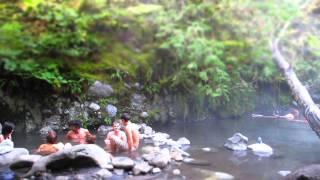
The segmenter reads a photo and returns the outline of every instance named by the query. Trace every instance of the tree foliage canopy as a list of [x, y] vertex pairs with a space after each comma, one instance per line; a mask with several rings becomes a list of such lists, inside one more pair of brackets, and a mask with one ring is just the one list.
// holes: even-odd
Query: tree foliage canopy
[[[301, 0], [258, 0], [162, 0], [145, 2], [134, 0], [64, 0], [17, 0], [0, 3], [0, 44], [1, 82], [6, 82], [8, 75], [14, 75], [24, 79], [31, 78], [46, 82], [55, 88], [75, 93], [81, 92], [84, 80], [93, 80], [98, 79], [112, 82], [123, 86], [125, 80], [138, 81], [142, 82], [147, 93], [154, 94], [166, 89], [176, 92], [190, 93], [196, 96], [201, 96], [213, 105], [217, 109], [222, 107], [229, 113], [236, 115], [240, 114], [252, 108], [256, 85], [260, 83], [271, 83], [281, 80], [271, 59], [268, 42], [277, 32], [280, 25], [284, 22], [300, 15], [299, 7]], [[318, 36], [313, 34], [306, 38], [310, 50], [317, 49], [320, 43]], [[319, 56], [316, 51], [312, 51], [315, 58]]]

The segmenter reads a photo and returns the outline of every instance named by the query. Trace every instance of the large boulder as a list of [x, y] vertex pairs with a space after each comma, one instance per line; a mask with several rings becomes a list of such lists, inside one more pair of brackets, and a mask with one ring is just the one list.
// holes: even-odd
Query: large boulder
[[3, 166], [8, 165], [15, 161], [18, 158], [23, 155], [28, 155], [29, 153], [29, 151], [27, 149], [23, 148], [14, 148], [13, 150], [7, 153], [0, 155], [0, 167]]
[[320, 164], [314, 164], [300, 168], [289, 174], [285, 177], [285, 180], [297, 180], [301, 179], [302, 180], [320, 180]]
[[22, 155], [20, 156], [14, 160], [10, 166], [10, 169], [14, 171], [16, 175], [21, 176], [27, 173], [32, 167], [35, 162], [39, 160], [42, 156], [40, 155]]
[[[33, 163], [31, 168], [26, 174], [20, 174], [21, 177], [28, 177], [33, 175], [38, 172], [44, 172], [48, 171], [53, 172], [57, 171], [66, 170], [70, 168], [93, 167], [98, 167], [107, 169], [111, 166], [111, 155], [106, 152], [100, 147], [94, 144], [79, 144], [81, 145], [76, 145], [58, 152], [52, 154], [47, 156], [43, 156]], [[19, 166], [19, 168], [12, 168], [13, 171], [17, 171], [22, 168], [29, 168], [31, 167], [27, 167]], [[12, 164], [11, 167], [17, 167], [14, 165], [18, 163], [22, 164], [20, 161], [16, 161], [15, 164]], [[31, 164], [25, 164], [30, 165]]]

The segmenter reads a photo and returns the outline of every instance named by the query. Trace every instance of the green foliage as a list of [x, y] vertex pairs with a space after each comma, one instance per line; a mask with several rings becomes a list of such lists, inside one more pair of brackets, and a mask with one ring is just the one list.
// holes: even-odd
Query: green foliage
[[[275, 66], [272, 62], [268, 44], [269, 37], [277, 33], [280, 24], [299, 15], [298, 7], [301, 0], [261, 1], [246, 0], [222, 1], [205, 1], [197, 0], [175, 1], [161, 0], [153, 4], [140, 3], [136, 1], [129, 3], [122, 0], [70, 0], [66, 1], [50, 0], [23, 0], [19, 1], [5, 2], [0, 4], [0, 34], [5, 35], [0, 37], [0, 53], [1, 75], [13, 74], [23, 78], [32, 78], [47, 82], [54, 88], [75, 93], [81, 93], [82, 85], [89, 80], [99, 80], [113, 82], [115, 87], [124, 95], [124, 81], [142, 82], [146, 93], [150, 95], [159, 93], [164, 89], [193, 95], [208, 100], [212, 107], [224, 109], [237, 116], [251, 108], [255, 91], [253, 85], [258, 82], [264, 82], [268, 83], [280, 79]], [[307, 43], [311, 50], [316, 50], [319, 44], [317, 36], [309, 36]], [[118, 100], [102, 99], [101, 104], [116, 104]], [[297, 67], [302, 69], [309, 65], [320, 66], [315, 62], [308, 62]], [[312, 56], [316, 59], [319, 55], [314, 51]], [[311, 75], [304, 72], [304, 76]]]
[[107, 115], [104, 119], [105, 124], [108, 125], [112, 125], [113, 120], [112, 119], [112, 118], [108, 116]]
[[72, 70], [75, 61], [83, 61], [92, 57], [100, 41], [91, 33], [91, 26], [101, 19], [105, 19], [109, 14], [105, 13], [91, 14], [83, 13], [66, 3], [61, 3], [54, 0], [47, 1], [37, 0], [25, 0], [20, 3], [5, 3], [1, 5], [0, 15], [4, 21], [0, 26], [0, 34], [7, 34], [0, 37], [0, 61], [5, 72], [17, 75], [23, 78], [34, 78], [41, 81], [45, 81], [57, 89], [63, 89], [63, 91], [69, 91], [72, 93], [80, 93], [82, 90], [82, 83], [84, 79], [80, 77]]
[[105, 106], [109, 104], [114, 104], [112, 105], [118, 104], [118, 99], [115, 97], [105, 97], [107, 98], [103, 98], [99, 99], [99, 104], [103, 106]]

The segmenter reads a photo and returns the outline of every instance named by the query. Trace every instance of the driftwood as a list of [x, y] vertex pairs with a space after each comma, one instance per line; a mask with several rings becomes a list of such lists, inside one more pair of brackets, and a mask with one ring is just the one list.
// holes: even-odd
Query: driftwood
[[310, 126], [315, 133], [320, 137], [320, 111], [319, 107], [315, 104], [305, 86], [303, 86], [293, 69], [293, 67], [287, 62], [285, 58], [281, 53], [279, 49], [279, 39], [274, 40], [271, 45], [272, 47], [272, 51], [274, 58], [275, 62], [283, 75], [285, 78], [291, 90], [292, 94], [294, 98], [298, 103], [300, 107], [304, 112], [304, 116]]

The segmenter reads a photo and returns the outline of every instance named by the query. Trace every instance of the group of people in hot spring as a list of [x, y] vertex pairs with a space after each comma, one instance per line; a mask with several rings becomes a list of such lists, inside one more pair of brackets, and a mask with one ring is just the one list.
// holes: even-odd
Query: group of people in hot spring
[[[113, 130], [108, 133], [104, 141], [106, 146], [107, 151], [113, 154], [126, 151], [132, 152], [137, 150], [139, 146], [140, 136], [139, 132], [135, 124], [130, 122], [130, 116], [128, 113], [124, 113], [119, 120], [114, 121], [112, 125]], [[69, 121], [69, 130], [65, 136], [67, 140], [73, 143], [80, 144], [94, 144], [96, 140], [96, 136], [92, 134], [86, 129], [81, 127], [82, 125], [81, 121], [77, 120]], [[37, 154], [44, 155], [48, 155], [56, 152], [68, 147], [73, 146], [69, 143], [63, 144], [62, 142], [58, 142], [58, 137], [56, 132], [52, 130], [49, 130], [46, 136], [46, 143], [40, 145], [36, 151]], [[13, 150], [14, 146], [12, 139], [12, 134], [14, 130], [15, 125], [9, 122], [4, 122], [2, 129], [2, 135], [0, 135], [0, 155], [7, 153]], [[123, 125], [124, 131], [120, 130]]]

